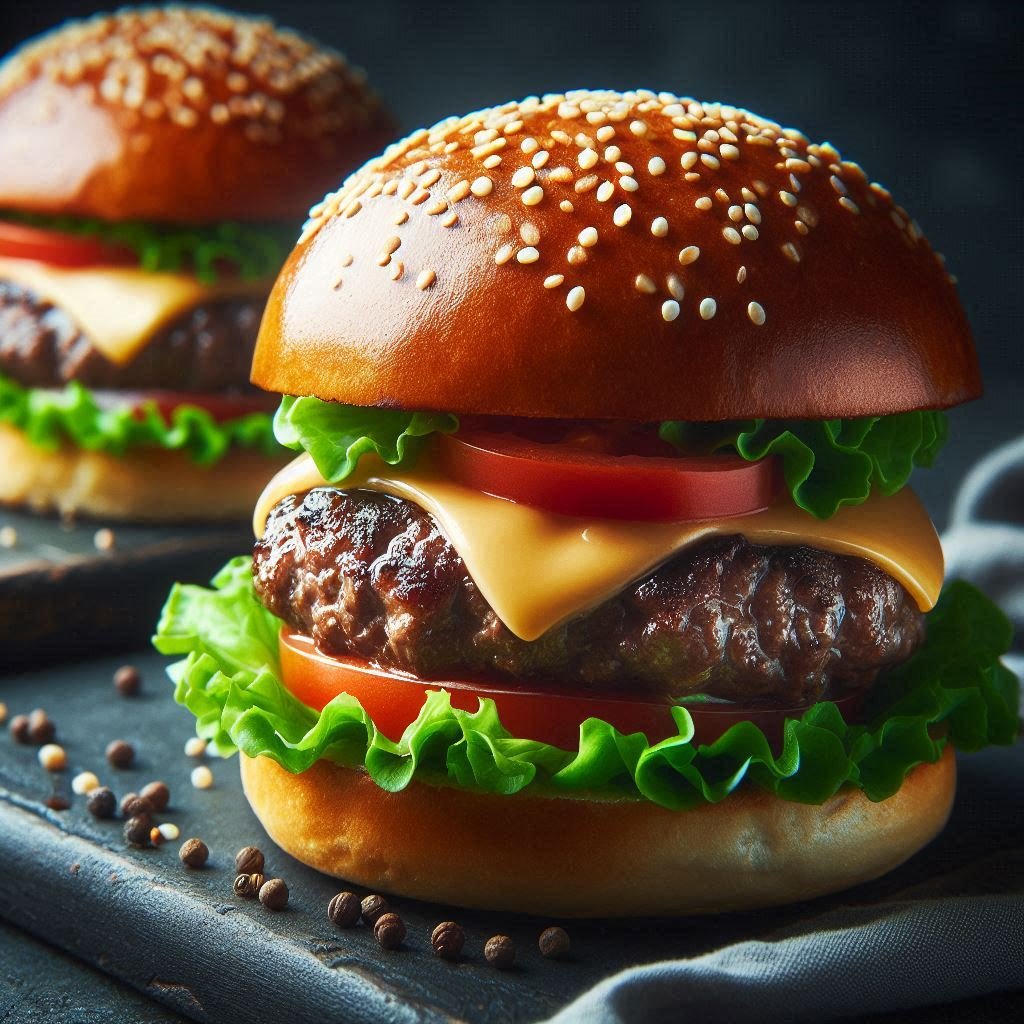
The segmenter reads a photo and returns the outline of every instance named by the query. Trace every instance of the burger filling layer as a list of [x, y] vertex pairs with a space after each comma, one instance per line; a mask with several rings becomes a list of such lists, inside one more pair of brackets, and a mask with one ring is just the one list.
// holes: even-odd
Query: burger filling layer
[[480, 593], [461, 558], [431, 515], [411, 501], [379, 492], [321, 487], [278, 501], [255, 548], [253, 573], [257, 594], [269, 611], [312, 638], [328, 653], [352, 655], [428, 677], [455, 673], [567, 682], [598, 690], [630, 690], [678, 697], [695, 692], [732, 700], [767, 700], [793, 706], [868, 688], [880, 670], [906, 660], [924, 638], [924, 616], [903, 586], [870, 561], [799, 545], [775, 546], [751, 544], [743, 536], [720, 536], [692, 544], [596, 607], [550, 629], [534, 641], [523, 640], [508, 629]]

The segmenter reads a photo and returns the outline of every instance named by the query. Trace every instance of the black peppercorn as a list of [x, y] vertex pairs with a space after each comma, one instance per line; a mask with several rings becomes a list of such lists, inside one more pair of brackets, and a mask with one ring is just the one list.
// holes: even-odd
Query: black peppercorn
[[123, 665], [115, 672], [113, 678], [113, 684], [118, 694], [125, 697], [135, 696], [140, 692], [142, 678], [137, 668], [130, 665]]
[[121, 813], [123, 817], [128, 818], [136, 816], [144, 813], [149, 815], [155, 809], [150, 801], [141, 795], [134, 792], [130, 792], [123, 797], [120, 804]]
[[163, 811], [168, 805], [170, 798], [170, 790], [166, 783], [159, 781], [153, 781], [144, 786], [140, 792], [139, 796], [148, 801], [154, 811], [159, 812]]
[[390, 906], [387, 900], [383, 897], [377, 894], [373, 894], [364, 898], [361, 902], [361, 915], [364, 922], [370, 926], [374, 925], [380, 916], [390, 911]]
[[487, 940], [484, 951], [485, 958], [489, 964], [500, 969], [507, 969], [513, 965], [516, 955], [514, 943], [510, 937], [498, 934]]
[[258, 894], [261, 904], [268, 909], [274, 911], [281, 911], [288, 905], [289, 891], [285, 882], [281, 879], [274, 878], [265, 881], [259, 890]]
[[93, 816], [99, 819], [109, 819], [114, 815], [117, 804], [115, 795], [108, 787], [98, 787], [89, 794], [87, 802], [87, 809]]
[[56, 726], [49, 718], [45, 710], [40, 708], [32, 711], [28, 717], [28, 732], [31, 742], [37, 745], [43, 745], [51, 742], [56, 734]]
[[348, 928], [354, 926], [359, 920], [362, 911], [360, 899], [353, 893], [346, 891], [339, 893], [332, 898], [327, 909], [328, 918], [337, 928]]
[[152, 818], [147, 812], [130, 818], [124, 824], [123, 832], [126, 842], [135, 847], [142, 848], [149, 847], [151, 840], [150, 835], [153, 825]]
[[127, 768], [133, 763], [135, 756], [134, 746], [123, 740], [117, 739], [110, 742], [106, 748], [105, 755], [109, 763], [115, 768]]
[[265, 865], [264, 855], [257, 847], [247, 846], [238, 851], [235, 857], [235, 864], [236, 872], [243, 874], [263, 873]]
[[29, 719], [26, 715], [20, 714], [12, 717], [9, 727], [10, 734], [15, 741], [19, 743], [26, 744], [30, 742]]
[[179, 851], [179, 857], [182, 863], [189, 868], [198, 869], [205, 865], [209, 856], [209, 849], [203, 841], [197, 838], [190, 838], [184, 842]]
[[259, 873], [241, 873], [236, 876], [233, 885], [233, 889], [236, 895], [245, 898], [252, 898], [256, 897], [265, 881], [264, 876]]
[[570, 940], [566, 931], [562, 927], [552, 926], [541, 932], [538, 940], [538, 944], [541, 955], [547, 958], [559, 958], [568, 954], [570, 947]]
[[392, 912], [387, 912], [380, 915], [374, 924], [374, 936], [379, 945], [385, 949], [396, 949], [401, 945], [406, 936], [406, 928], [400, 916]]
[[454, 960], [458, 958], [462, 951], [465, 939], [464, 931], [460, 925], [453, 921], [446, 921], [437, 925], [434, 929], [431, 936], [431, 943], [434, 953], [443, 959]]

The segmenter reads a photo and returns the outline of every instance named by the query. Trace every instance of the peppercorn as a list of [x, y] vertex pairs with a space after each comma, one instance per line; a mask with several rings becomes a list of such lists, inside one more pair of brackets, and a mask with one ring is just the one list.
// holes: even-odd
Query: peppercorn
[[265, 881], [258, 891], [258, 896], [262, 905], [271, 911], [281, 911], [287, 906], [289, 893], [286, 883], [281, 879], [274, 878]]
[[28, 731], [31, 742], [40, 746], [51, 743], [56, 734], [56, 726], [49, 718], [45, 710], [40, 708], [32, 711], [28, 717]]
[[562, 927], [552, 926], [541, 932], [538, 940], [538, 944], [541, 955], [547, 958], [558, 958], [566, 956], [570, 949], [570, 940], [566, 931]]
[[166, 783], [159, 781], [152, 781], [142, 788], [139, 795], [144, 799], [148, 800], [154, 811], [159, 812], [163, 811], [168, 805], [170, 798], [170, 790]]
[[135, 847], [144, 848], [150, 845], [150, 834], [153, 824], [151, 816], [147, 813], [143, 813], [128, 819], [124, 825], [123, 832], [126, 842]]
[[258, 873], [240, 873], [236, 877], [233, 884], [233, 889], [236, 895], [245, 898], [251, 898], [256, 897], [265, 882], [265, 878], [262, 874]]
[[150, 814], [155, 809], [150, 801], [146, 798], [134, 792], [125, 795], [122, 799], [120, 805], [121, 812], [123, 817], [128, 818], [132, 817], [145, 813]]
[[22, 744], [26, 744], [30, 742], [29, 726], [29, 717], [20, 713], [12, 718], [9, 727], [10, 734], [15, 741]]
[[61, 793], [54, 792], [45, 802], [46, 806], [52, 810], [61, 811], [69, 809], [71, 804], [67, 797]]
[[203, 841], [197, 838], [190, 838], [183, 843], [179, 851], [179, 858], [186, 867], [197, 869], [205, 865], [209, 856], [209, 849]]
[[506, 969], [512, 966], [515, 960], [516, 953], [513, 941], [509, 936], [498, 934], [487, 940], [484, 951], [485, 958], [489, 964], [499, 969]]
[[364, 898], [361, 902], [361, 915], [364, 922], [370, 926], [374, 925], [380, 916], [390, 911], [390, 906], [387, 900], [383, 897], [377, 894], [373, 894]]
[[136, 667], [129, 665], [124, 665], [117, 669], [113, 677], [113, 684], [118, 694], [124, 697], [132, 697], [139, 693], [142, 681], [141, 675]]
[[117, 739], [110, 742], [106, 748], [105, 755], [109, 763], [116, 768], [126, 768], [132, 765], [135, 757], [134, 747], [129, 743], [121, 739]]
[[37, 757], [41, 766], [46, 770], [52, 772], [63, 771], [67, 766], [67, 756], [64, 748], [57, 744], [48, 743], [40, 747]]
[[348, 928], [354, 926], [358, 921], [362, 912], [361, 903], [356, 894], [348, 891], [337, 893], [328, 904], [327, 914], [331, 922], [338, 928]]
[[212, 771], [206, 764], [194, 767], [190, 775], [190, 781], [194, 788], [201, 790], [206, 790], [211, 788], [214, 783], [214, 779]]
[[253, 846], [247, 846], [238, 851], [235, 857], [235, 866], [238, 873], [250, 874], [263, 872], [265, 865], [265, 859], [263, 853], [257, 848]]
[[454, 921], [445, 921], [436, 926], [431, 935], [431, 943], [434, 953], [442, 959], [451, 960], [457, 959], [461, 953], [464, 945], [465, 937], [462, 927]]
[[99, 819], [109, 819], [114, 815], [117, 804], [115, 794], [107, 787], [98, 787], [89, 794], [87, 805], [88, 811], [95, 817]]
[[391, 950], [400, 947], [406, 936], [406, 928], [400, 916], [392, 912], [386, 912], [379, 916], [373, 926], [375, 939], [382, 948]]

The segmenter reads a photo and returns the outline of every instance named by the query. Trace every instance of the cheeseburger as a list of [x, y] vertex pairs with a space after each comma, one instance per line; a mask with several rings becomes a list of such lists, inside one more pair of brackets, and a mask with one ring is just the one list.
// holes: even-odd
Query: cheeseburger
[[171, 7], [130, 10], [65, 25], [14, 52], [0, 66], [0, 480], [0, 503], [26, 504], [36, 509], [134, 519], [237, 518], [248, 514], [264, 482], [284, 462], [272, 430], [272, 405], [247, 382], [259, 318], [273, 279], [292, 245], [310, 202], [386, 141], [390, 122], [344, 58], [270, 22], [208, 9]]
[[1014, 740], [1017, 681], [998, 659], [1009, 643], [1008, 621], [980, 594], [959, 583], [945, 589], [939, 538], [907, 478], [934, 459], [947, 432], [941, 409], [979, 395], [974, 346], [950, 278], [909, 215], [834, 148], [738, 108], [640, 91], [549, 95], [449, 119], [393, 145], [317, 205], [272, 292], [255, 351], [253, 381], [285, 396], [275, 419], [278, 440], [304, 453], [270, 483], [256, 506], [254, 555], [227, 564], [211, 588], [175, 588], [158, 627], [157, 648], [184, 658], [170, 668], [178, 696], [219, 753], [240, 752], [244, 792], [273, 839], [303, 862], [368, 887], [446, 903], [565, 916], [713, 912], [802, 900], [879, 876], [911, 856], [944, 826], [955, 791], [955, 751]]

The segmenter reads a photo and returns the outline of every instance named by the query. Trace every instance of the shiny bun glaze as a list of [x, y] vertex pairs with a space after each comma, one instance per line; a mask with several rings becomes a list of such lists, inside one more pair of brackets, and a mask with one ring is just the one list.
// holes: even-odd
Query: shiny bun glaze
[[66, 24], [15, 51], [0, 68], [0, 208], [125, 220], [136, 219], [175, 222], [299, 219], [312, 200], [337, 181], [338, 170], [359, 164], [390, 137], [391, 121], [365, 85], [362, 72], [349, 66], [343, 57], [269, 21], [200, 7], [157, 7], [123, 11]]
[[358, 404], [525, 416], [711, 420], [741, 417], [845, 417], [949, 406], [979, 396], [980, 381], [974, 346], [952, 280], [910, 216], [836, 149], [737, 108], [640, 91], [549, 95], [449, 119], [393, 145], [318, 204], [271, 297], [254, 360], [253, 381], [269, 390]]

